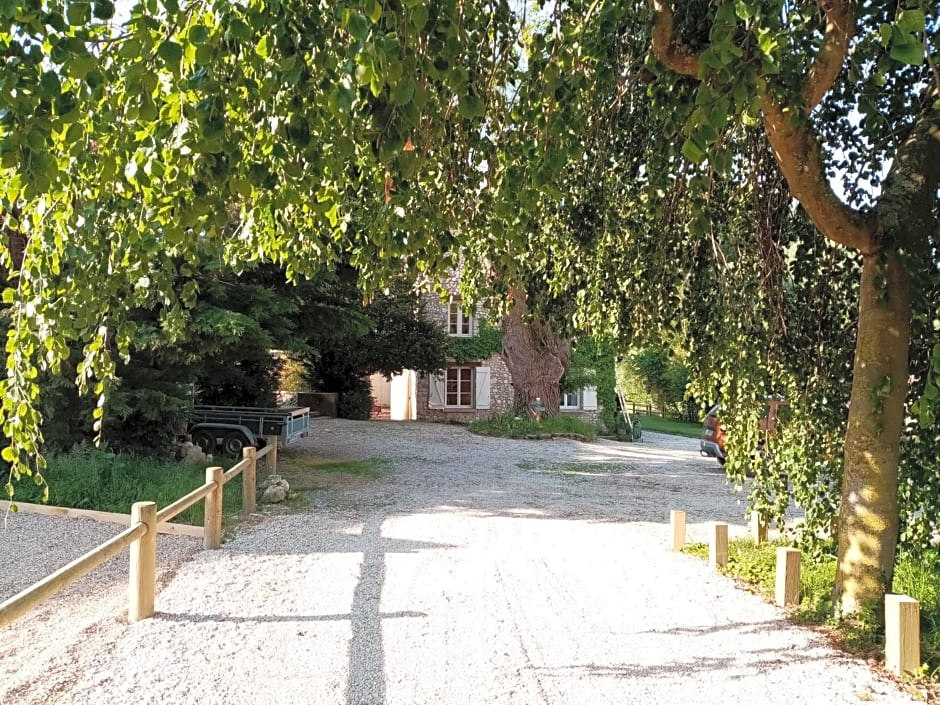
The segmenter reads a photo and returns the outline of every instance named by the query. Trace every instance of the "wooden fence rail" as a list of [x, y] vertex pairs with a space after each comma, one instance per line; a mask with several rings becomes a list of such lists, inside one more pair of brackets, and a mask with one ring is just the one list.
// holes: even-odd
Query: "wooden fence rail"
[[6, 626], [50, 597], [126, 549], [130, 548], [128, 620], [132, 623], [153, 616], [155, 607], [156, 573], [156, 538], [158, 527], [203, 499], [206, 501], [203, 534], [205, 549], [216, 549], [220, 547], [222, 534], [222, 502], [225, 483], [244, 473], [242, 497], [244, 513], [255, 511], [255, 501], [257, 460], [265, 457], [267, 469], [272, 473], [276, 472], [277, 437], [269, 437], [267, 446], [260, 451], [252, 447], [244, 450], [243, 459], [226, 472], [220, 467], [206, 468], [206, 483], [158, 511], [154, 502], [137, 502], [133, 505], [129, 519], [130, 527], [0, 604], [0, 627]]

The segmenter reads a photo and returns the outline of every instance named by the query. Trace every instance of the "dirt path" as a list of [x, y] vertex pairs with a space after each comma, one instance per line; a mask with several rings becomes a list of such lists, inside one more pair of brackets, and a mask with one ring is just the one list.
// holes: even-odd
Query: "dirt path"
[[666, 551], [668, 509], [686, 509], [692, 537], [704, 538], [705, 522], [724, 519], [743, 531], [743, 507], [731, 493], [716, 462], [699, 458], [694, 441], [647, 433], [640, 444], [511, 441], [475, 437], [458, 427], [401, 423], [320, 421], [305, 450], [282, 453], [287, 474], [315, 485], [304, 508], [271, 510], [264, 520], [242, 528], [219, 552], [199, 552], [158, 595], [156, 618], [126, 628], [110, 645], [85, 642], [86, 667], [54, 702], [214, 704], [483, 705], [554, 703], [568, 705], [709, 703], [910, 703], [892, 684], [880, 682], [865, 665], [833, 652], [818, 635], [785, 623], [776, 609], [739, 590], [696, 559]]

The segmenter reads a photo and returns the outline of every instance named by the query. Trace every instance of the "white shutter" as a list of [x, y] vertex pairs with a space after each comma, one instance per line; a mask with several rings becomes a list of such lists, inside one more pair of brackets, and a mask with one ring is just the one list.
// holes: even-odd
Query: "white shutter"
[[596, 387], [590, 386], [582, 388], [582, 410], [589, 411], [597, 410], [598, 408], [597, 394]]
[[476, 379], [475, 383], [476, 401], [476, 409], [491, 409], [490, 398], [490, 367], [482, 366], [476, 368]]
[[445, 405], [445, 380], [443, 376], [435, 375], [429, 375], [429, 389], [428, 408], [435, 409], [442, 409]]

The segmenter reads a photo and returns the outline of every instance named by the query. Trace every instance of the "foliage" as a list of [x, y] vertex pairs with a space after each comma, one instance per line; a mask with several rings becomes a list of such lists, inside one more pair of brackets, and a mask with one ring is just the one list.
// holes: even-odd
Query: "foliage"
[[618, 356], [615, 367], [617, 384], [619, 389], [623, 393], [625, 400], [633, 401], [644, 404], [648, 403], [652, 403], [652, 398], [649, 394], [642, 380], [636, 372], [630, 359], [625, 356]]
[[356, 292], [353, 280], [348, 283], [334, 292], [333, 307], [355, 310], [358, 324], [344, 328], [324, 322], [324, 328], [312, 329], [307, 341], [308, 351], [300, 356], [306, 364], [308, 381], [314, 391], [339, 393], [337, 412], [343, 418], [368, 419], [372, 406], [368, 376], [377, 372], [389, 377], [408, 369], [434, 374], [444, 367], [448, 339], [440, 327], [425, 319], [415, 296], [402, 286], [376, 298], [363, 308], [354, 303]]
[[554, 436], [574, 436], [593, 441], [596, 436], [596, 428], [591, 424], [574, 417], [563, 414], [543, 417], [539, 422], [525, 416], [517, 416], [511, 413], [473, 422], [468, 425], [469, 430], [480, 435], [514, 438], [527, 438], [548, 439]]
[[455, 336], [447, 338], [447, 357], [451, 359], [457, 364], [462, 364], [472, 361], [485, 360], [501, 351], [503, 344], [503, 333], [498, 329], [493, 327], [485, 320], [481, 320], [476, 334], [471, 336]]
[[677, 360], [668, 351], [654, 348], [646, 348], [630, 357], [633, 368], [657, 406], [669, 407], [680, 416], [685, 416], [685, 410], [690, 372], [688, 367]]
[[3, 379], [3, 432], [12, 441], [3, 458], [13, 463], [13, 476], [41, 469], [37, 372], [47, 366], [57, 373], [74, 340], [84, 345], [76, 380], [96, 396], [105, 395], [118, 358], [129, 353], [135, 334], [128, 313], [147, 301], [159, 301], [167, 334], [179, 332], [198, 291], [191, 272], [199, 250], [207, 244], [222, 246], [224, 260], [239, 266], [263, 258], [282, 264], [290, 277], [330, 271], [340, 252], [348, 253], [369, 288], [389, 273], [420, 263], [440, 272], [456, 255], [446, 224], [463, 221], [491, 142], [480, 129], [486, 110], [498, 110], [517, 58], [511, 47], [519, 35], [507, 2], [420, 4], [386, 10], [377, 2], [344, 1], [330, 6], [261, 2], [156, 3], [148, 0], [134, 4], [120, 29], [112, 23], [113, 5], [80, 3], [12, 3], [0, 8], [0, 45], [5, 56], [0, 82], [2, 191], [0, 201], [6, 227], [29, 238], [21, 274], [3, 296], [14, 308], [7, 352], [12, 376]]
[[[131, 506], [136, 501], [155, 501], [161, 509], [205, 483], [205, 467], [129, 454], [114, 453], [105, 448], [95, 448], [89, 445], [81, 445], [66, 453], [53, 453], [49, 455], [48, 475], [50, 488], [49, 501], [51, 505], [128, 514]], [[241, 476], [225, 485], [223, 504], [226, 513], [234, 513], [241, 509]], [[178, 516], [174, 521], [202, 525], [204, 516], [204, 503], [200, 502]], [[24, 483], [17, 498], [27, 502], [41, 501], [42, 488]]]
[[618, 409], [613, 353], [610, 343], [589, 338], [581, 338], [575, 342], [568, 368], [561, 382], [561, 389], [566, 392], [577, 391], [588, 386], [595, 387], [600, 410], [600, 420], [606, 429], [615, 429], [617, 423]]

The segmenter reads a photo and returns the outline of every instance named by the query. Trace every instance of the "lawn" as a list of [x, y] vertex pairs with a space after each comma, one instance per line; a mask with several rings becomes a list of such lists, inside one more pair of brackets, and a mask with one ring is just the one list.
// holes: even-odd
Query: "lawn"
[[642, 429], [646, 431], [676, 435], [692, 438], [700, 438], [702, 431], [702, 424], [668, 419], [658, 416], [644, 415], [634, 417], [639, 419]]

